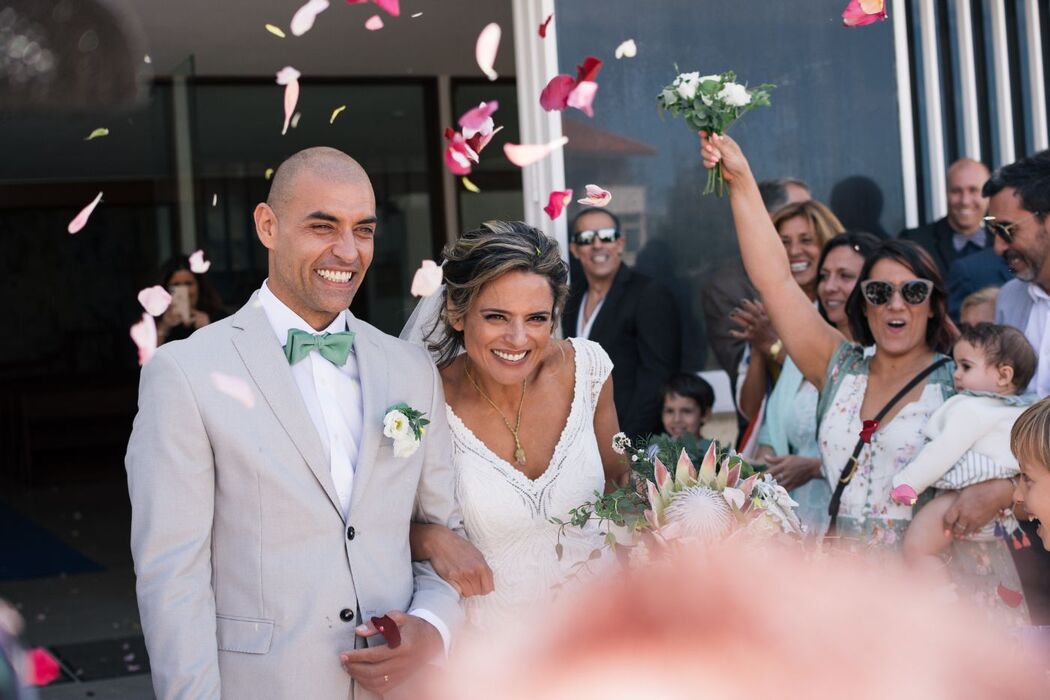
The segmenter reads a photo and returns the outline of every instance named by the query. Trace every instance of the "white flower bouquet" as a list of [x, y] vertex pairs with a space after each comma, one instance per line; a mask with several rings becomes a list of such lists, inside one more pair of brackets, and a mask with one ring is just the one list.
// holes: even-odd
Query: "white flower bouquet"
[[[691, 129], [698, 131], [702, 130], [710, 134], [724, 134], [727, 128], [745, 113], [756, 107], [770, 105], [770, 91], [776, 87], [771, 84], [763, 84], [751, 89], [738, 83], [734, 72], [728, 71], [723, 73], [701, 76], [698, 72], [680, 73], [672, 83], [664, 88], [657, 97], [658, 106], [673, 115], [684, 117]], [[716, 192], [721, 196], [724, 189], [724, 179], [720, 164], [709, 172], [704, 195]]]

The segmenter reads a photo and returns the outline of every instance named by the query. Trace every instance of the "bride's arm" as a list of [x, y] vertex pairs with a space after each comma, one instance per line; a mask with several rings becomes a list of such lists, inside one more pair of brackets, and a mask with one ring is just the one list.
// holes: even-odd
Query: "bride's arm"
[[627, 483], [627, 467], [622, 456], [616, 454], [612, 447], [613, 436], [619, 431], [619, 423], [613, 398], [613, 381], [611, 375], [603, 384], [597, 403], [594, 420], [594, 427], [606, 479], [607, 489], [614, 490]]
[[438, 575], [454, 587], [462, 597], [488, 594], [494, 590], [493, 575], [484, 558], [474, 545], [448, 528], [441, 525], [412, 522], [410, 529], [410, 546], [413, 561], [428, 560]]

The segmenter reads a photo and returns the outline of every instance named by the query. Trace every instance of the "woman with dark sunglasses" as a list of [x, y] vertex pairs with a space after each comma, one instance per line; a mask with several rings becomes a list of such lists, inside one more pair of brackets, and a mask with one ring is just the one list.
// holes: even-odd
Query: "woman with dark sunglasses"
[[[847, 314], [855, 343], [850, 343], [840, 331], [826, 323], [792, 279], [788, 260], [765, 211], [747, 160], [731, 137], [701, 135], [701, 153], [706, 168], [720, 163], [730, 190], [730, 199], [743, 262], [788, 353], [803, 374], [820, 391], [817, 411], [819, 451], [831, 489], [839, 489], [830, 506], [836, 521], [835, 533], [846, 547], [899, 551], [900, 537], [912, 518], [912, 507], [896, 504], [890, 497], [893, 476], [912, 460], [926, 441], [922, 430], [930, 415], [954, 393], [951, 362], [944, 362], [923, 377], [923, 372], [943, 359], [953, 342], [954, 328], [947, 317], [944, 287], [935, 263], [918, 246], [902, 241], [885, 241], [867, 259], [847, 303]], [[959, 540], [953, 548], [949, 569], [955, 583], [978, 603], [995, 608], [996, 614], [1016, 622], [1028, 619], [1026, 605], [1011, 608], [996, 594], [999, 584], [1018, 591], [1018, 575], [1003, 540], [982, 542]], [[960, 537], [972, 534], [1012, 502], [1009, 480], [995, 480], [967, 488], [945, 521]], [[874, 346], [874, 354], [864, 354], [863, 346]]]

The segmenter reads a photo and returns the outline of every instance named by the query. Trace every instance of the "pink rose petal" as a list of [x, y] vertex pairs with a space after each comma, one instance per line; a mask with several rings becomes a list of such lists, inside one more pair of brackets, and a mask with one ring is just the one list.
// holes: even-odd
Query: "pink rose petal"
[[498, 75], [493, 68], [501, 37], [501, 27], [496, 23], [489, 23], [480, 33], [476, 42], [476, 63], [490, 81], [498, 79]]
[[157, 346], [157, 331], [154, 319], [149, 313], [143, 313], [141, 320], [133, 325], [130, 330], [130, 337], [135, 343], [138, 349], [139, 365], [143, 366], [149, 361], [156, 350]]
[[290, 30], [293, 35], [300, 36], [310, 30], [314, 24], [315, 20], [318, 15], [329, 7], [329, 0], [309, 0], [303, 6], [299, 8], [293, 16], [290, 25]]
[[445, 158], [446, 164], [452, 174], [461, 176], [470, 174], [473, 163], [479, 162], [478, 155], [470, 147], [459, 132], [452, 132], [449, 128], [446, 132], [446, 138], [450, 139], [445, 151]]
[[502, 130], [503, 126], [493, 129], [487, 133], [483, 132], [479, 132], [469, 137], [465, 136], [466, 129], [464, 129], [464, 135], [467, 146], [477, 154], [479, 154], [491, 140], [495, 134]]
[[997, 588], [997, 594], [1008, 607], [1013, 608], [1019, 607], [1022, 602], [1024, 597], [1022, 592], [1014, 590], [1000, 583]]
[[34, 686], [45, 686], [49, 684], [60, 676], [60, 666], [56, 659], [45, 649], [40, 647], [31, 649], [26, 652], [26, 660], [28, 668], [28, 684]]
[[611, 193], [594, 184], [586, 184], [587, 197], [579, 199], [578, 203], [583, 204], [588, 206], [601, 207], [607, 206], [611, 200]]
[[299, 71], [289, 65], [277, 73], [276, 80], [277, 84], [285, 86], [284, 103], [284, 113], [285, 117], [282, 131], [282, 135], [286, 134], [298, 100], [300, 89], [298, 79], [301, 75]]
[[479, 106], [472, 109], [463, 114], [459, 119], [458, 123], [462, 127], [464, 138], [471, 138], [474, 134], [479, 132], [486, 133], [491, 133], [494, 128], [492, 114], [498, 110], [499, 104], [494, 100], [489, 102], [482, 102]]
[[592, 104], [598, 88], [598, 83], [591, 81], [581, 81], [569, 94], [567, 100], [567, 106], [578, 109], [586, 114], [590, 117], [593, 117], [593, 111]]
[[899, 505], [913, 505], [917, 502], [918, 495], [914, 489], [909, 485], [903, 484], [892, 489], [890, 495], [892, 500]]
[[415, 272], [411, 287], [411, 295], [419, 297], [427, 297], [431, 296], [439, 290], [442, 284], [443, 278], [443, 268], [431, 260], [423, 260], [419, 269]]
[[508, 143], [504, 144], [504, 152], [509, 161], [519, 167], [524, 167], [546, 158], [554, 150], [561, 147], [568, 142], [568, 137], [563, 136], [546, 144], [514, 144]]
[[[376, 5], [392, 16], [396, 17], [400, 15], [399, 0], [372, 0]], [[363, 4], [369, 0], [345, 0], [349, 4]]]
[[550, 193], [548, 204], [543, 208], [551, 220], [557, 219], [562, 213], [565, 207], [571, 200], [573, 191], [570, 189], [565, 190], [555, 190]]
[[94, 200], [82, 209], [68, 224], [67, 228], [68, 234], [77, 234], [87, 223], [89, 218], [101, 200], [103, 193], [100, 191]]
[[213, 386], [220, 392], [236, 400], [247, 408], [253, 408], [255, 404], [255, 396], [251, 387], [245, 380], [219, 372], [215, 371], [210, 373], [210, 380]]
[[576, 82], [570, 75], [564, 74], [559, 74], [550, 80], [541, 92], [539, 100], [542, 108], [547, 111], [559, 111], [565, 109], [568, 105], [568, 99], [570, 94], [576, 86]]
[[376, 31], [381, 29], [384, 27], [384, 23], [381, 17], [377, 14], [372, 16], [365, 22], [364, 27], [370, 31]]
[[539, 25], [538, 32], [540, 38], [546, 38], [547, 34], [548, 26], [553, 18], [553, 13], [552, 13]]
[[205, 261], [203, 250], [198, 250], [189, 256], [189, 261], [191, 272], [198, 274], [204, 274], [210, 269], [211, 261]]
[[843, 22], [844, 26], [864, 26], [888, 18], [883, 0], [851, 0], [842, 13]]
[[172, 298], [169, 292], [163, 286], [156, 285], [140, 291], [137, 297], [138, 300], [147, 313], [155, 317], [163, 314], [171, 304]]

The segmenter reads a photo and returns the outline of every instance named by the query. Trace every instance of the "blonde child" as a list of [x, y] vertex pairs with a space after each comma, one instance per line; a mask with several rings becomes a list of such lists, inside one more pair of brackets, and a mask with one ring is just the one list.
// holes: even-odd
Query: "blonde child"
[[999, 294], [999, 288], [992, 286], [981, 289], [970, 294], [962, 301], [960, 309], [960, 323], [974, 325], [981, 322], [994, 322], [996, 302]]
[[[954, 380], [957, 393], [932, 414], [924, 432], [930, 440], [915, 459], [894, 477], [891, 497], [898, 503], [913, 504], [924, 490], [932, 486], [941, 492], [916, 514], [904, 536], [903, 548], [906, 561], [918, 567], [939, 571], [943, 565], [940, 555], [951, 545], [952, 533], [944, 529], [943, 518], [958, 496], [958, 490], [973, 484], [997, 478], [1011, 478], [1018, 474], [1018, 464], [1010, 450], [1010, 430], [1030, 400], [1017, 394], [1023, 392], [1035, 371], [1037, 359], [1034, 351], [1022, 333], [1015, 328], [986, 323], [961, 328], [961, 335], [953, 350], [956, 366]], [[1017, 521], [1008, 509], [972, 538], [987, 541], [997, 536], [1016, 539]]]
[[1015, 480], [1014, 501], [1023, 507], [1031, 517], [1041, 521], [1037, 531], [1045, 549], [1050, 550], [1050, 533], [1045, 529], [1050, 523], [1050, 398], [1046, 398], [1029, 407], [1015, 422], [1010, 435], [1010, 447], [1020, 467], [1020, 477]]

